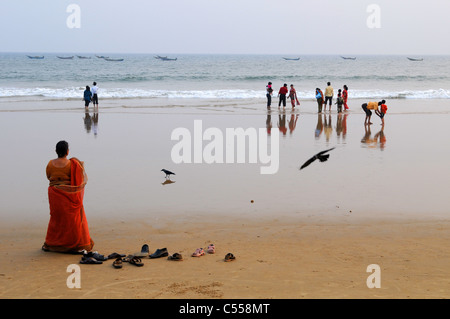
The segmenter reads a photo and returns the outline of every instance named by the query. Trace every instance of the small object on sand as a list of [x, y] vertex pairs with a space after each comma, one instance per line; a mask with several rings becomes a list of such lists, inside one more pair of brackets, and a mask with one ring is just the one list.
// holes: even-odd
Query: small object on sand
[[333, 148], [323, 151], [322, 151], [318, 153], [312, 157], [307, 161], [300, 167], [300, 170], [306, 167], [316, 160], [319, 159], [321, 163], [322, 162], [327, 161], [329, 157], [329, 154], [324, 154], [334, 149], [334, 146]]
[[166, 257], [168, 256], [168, 252], [167, 248], [163, 248], [161, 249], [157, 249], [153, 254], [149, 255], [149, 258], [155, 258]]
[[135, 256], [134, 256], [128, 260], [129, 263], [139, 267], [145, 266], [144, 265], [139, 257]]
[[215, 252], [215, 246], [214, 244], [210, 244], [207, 249], [207, 252], [210, 254], [214, 254]]
[[120, 257], [116, 258], [112, 264], [113, 267], [117, 269], [118, 269], [122, 268], [123, 264], [122, 259], [123, 258]]
[[102, 264], [103, 262], [98, 260], [93, 257], [84, 257], [84, 255], [80, 261], [80, 264]]
[[170, 175], [176, 175], [176, 174], [168, 170], [164, 169], [160, 170], [163, 171], [166, 175], [165, 177], [170, 179]]
[[236, 259], [234, 255], [231, 253], [227, 253], [225, 256], [224, 261], [227, 262], [234, 261]]
[[205, 255], [205, 253], [203, 249], [204, 248], [198, 248], [192, 255], [192, 257], [199, 257]]
[[108, 254], [108, 259], [112, 259], [121, 258], [125, 257], [125, 254], [120, 254], [115, 252], [113, 253], [109, 255]]
[[103, 255], [100, 254], [96, 251], [89, 251], [91, 252], [84, 251], [83, 254], [83, 258], [86, 259], [90, 257], [92, 257], [99, 261], [106, 261], [108, 258]]
[[251, 203], [254, 203], [254, 200], [251, 200]]
[[181, 261], [183, 260], [182, 255], [178, 253], [174, 253], [173, 255], [168, 257], [168, 260], [177, 261]]
[[134, 253], [136, 254], [132, 255], [140, 258], [147, 257], [149, 254], [149, 246], [146, 244], [144, 244], [141, 249], [141, 252], [139, 253]]

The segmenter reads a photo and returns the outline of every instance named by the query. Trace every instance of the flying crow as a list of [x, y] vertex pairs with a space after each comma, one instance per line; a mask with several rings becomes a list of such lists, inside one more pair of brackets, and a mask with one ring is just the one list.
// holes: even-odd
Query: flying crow
[[163, 171], [166, 175], [165, 177], [170, 179], [170, 175], [176, 175], [176, 174], [172, 172], [165, 169], [160, 170]]
[[321, 163], [322, 162], [327, 161], [329, 157], [329, 154], [324, 154], [334, 149], [334, 146], [333, 148], [323, 151], [320, 152], [315, 155], [304, 163], [300, 168], [300, 170], [306, 167], [316, 160], [319, 159]]

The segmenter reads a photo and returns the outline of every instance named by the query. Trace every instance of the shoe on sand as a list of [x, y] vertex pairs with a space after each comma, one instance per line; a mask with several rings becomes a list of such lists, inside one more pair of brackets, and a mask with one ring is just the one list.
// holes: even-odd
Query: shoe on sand
[[203, 249], [204, 248], [198, 248], [192, 255], [192, 257], [199, 257], [205, 255], [205, 253]]

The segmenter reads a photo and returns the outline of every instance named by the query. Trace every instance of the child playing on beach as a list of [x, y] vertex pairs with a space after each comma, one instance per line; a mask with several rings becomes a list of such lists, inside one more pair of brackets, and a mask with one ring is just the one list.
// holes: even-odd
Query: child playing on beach
[[376, 109], [375, 112], [381, 119], [381, 125], [385, 126], [384, 125], [384, 117], [386, 113], [388, 108], [387, 107], [385, 104], [387, 102], [384, 100], [381, 101], [380, 110]]
[[338, 113], [341, 113], [342, 111], [342, 107], [344, 103], [344, 99], [342, 97], [341, 93], [341, 89], [338, 90], [338, 95], [337, 100], [335, 104], [337, 104], [337, 109]]

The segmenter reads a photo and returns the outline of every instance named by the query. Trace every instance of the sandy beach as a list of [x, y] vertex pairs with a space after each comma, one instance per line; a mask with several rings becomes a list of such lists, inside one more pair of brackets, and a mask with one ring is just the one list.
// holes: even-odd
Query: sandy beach
[[[450, 228], [447, 196], [450, 188], [448, 164], [448, 102], [432, 100], [418, 101], [396, 100], [388, 101], [389, 110], [383, 132], [384, 140], [379, 139], [381, 128], [379, 118], [375, 117], [369, 131], [363, 126], [364, 118], [359, 101], [352, 101], [351, 110], [344, 118], [333, 112], [317, 115], [315, 101], [303, 101], [300, 110], [280, 112], [276, 107], [268, 114], [263, 102], [229, 101], [189, 101], [189, 108], [170, 100], [171, 107], [162, 107], [163, 101], [119, 101], [101, 107], [94, 130], [92, 108], [87, 114], [74, 102], [50, 101], [45, 109], [34, 110], [32, 103], [14, 103], [14, 111], [2, 102], [0, 123], [6, 133], [0, 137], [0, 146], [3, 152], [0, 245], [4, 255], [0, 262], [1, 299], [101, 298], [204, 299], [253, 298], [257, 299], [350, 298], [449, 298]], [[113, 269], [111, 260], [99, 265], [79, 265], [79, 256], [44, 252], [40, 249], [44, 240], [48, 221], [47, 181], [44, 172], [48, 160], [55, 157], [54, 146], [59, 139], [67, 139], [72, 154], [84, 161], [89, 179], [84, 204], [95, 251], [105, 255], [115, 252], [126, 254], [138, 252], [143, 244], [148, 244], [151, 252], [166, 246], [170, 254], [181, 253], [185, 259], [180, 262], [158, 259], [143, 259], [144, 268], [127, 264], [121, 269]], [[279, 130], [280, 122], [287, 125], [286, 135], [280, 128], [280, 163], [278, 173], [270, 175], [260, 175], [260, 164], [173, 164], [170, 155], [175, 142], [169, 138], [176, 127], [193, 128], [194, 120], [203, 120], [204, 128], [251, 127]], [[315, 163], [300, 172], [298, 167], [313, 154], [328, 147], [336, 147], [327, 163]], [[66, 268], [73, 263], [81, 268], [81, 288], [68, 288], [66, 281], [69, 275]], [[374, 264], [381, 268], [381, 288], [369, 288], [367, 267]], [[190, 255], [199, 247], [205, 248], [211, 243], [216, 245], [216, 253], [195, 258]], [[162, 167], [176, 171], [172, 184], [166, 184]], [[229, 251], [237, 257], [234, 262], [223, 262], [224, 257]], [[345, 118], [345, 133], [341, 125]], [[297, 117], [296, 127], [291, 126]]]

